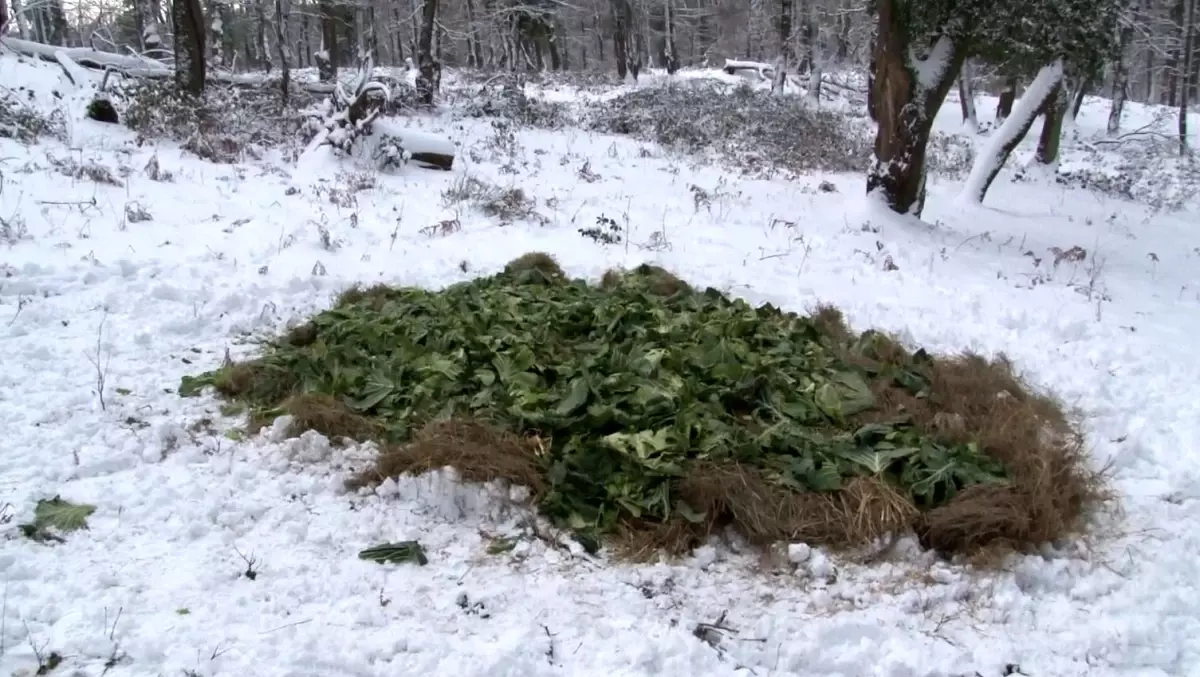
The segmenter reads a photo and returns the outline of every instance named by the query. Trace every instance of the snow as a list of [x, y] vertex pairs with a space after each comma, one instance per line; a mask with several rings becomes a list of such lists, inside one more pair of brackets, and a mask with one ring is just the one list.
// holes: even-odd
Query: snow
[[[1200, 466], [1197, 462], [1200, 299], [1196, 212], [1166, 212], [1051, 184], [996, 182], [993, 207], [956, 204], [957, 182], [930, 181], [926, 223], [895, 217], [858, 198], [866, 190], [859, 175], [826, 175], [795, 182], [748, 180], [651, 149], [636, 140], [578, 132], [516, 131], [516, 148], [497, 150], [488, 121], [413, 117], [411, 129], [449, 138], [459, 150], [454, 172], [411, 170], [381, 176], [346, 203], [308, 186], [289, 196], [293, 167], [272, 157], [239, 166], [207, 164], [169, 144], [138, 146], [126, 130], [80, 119], [71, 149], [49, 139], [31, 148], [0, 138], [0, 217], [18, 239], [0, 245], [0, 503], [9, 507], [0, 548], [0, 674], [34, 674], [38, 652], [63, 656], [56, 673], [120, 677], [192, 674], [279, 677], [420, 674], [473, 677], [587, 675], [761, 675], [1000, 676], [1010, 663], [1037, 677], [1200, 675]], [[710, 544], [678, 564], [626, 566], [522, 538], [506, 556], [486, 555], [490, 538], [527, 535], [535, 521], [511, 505], [510, 487], [466, 485], [446, 471], [388, 482], [372, 495], [346, 495], [338, 480], [372, 453], [369, 448], [340, 449], [314, 432], [288, 439], [286, 420], [248, 440], [226, 434], [237, 426], [212, 398], [178, 398], [179, 378], [253, 352], [252, 337], [280, 330], [329, 304], [334, 293], [357, 281], [440, 286], [491, 272], [531, 249], [552, 252], [571, 275], [595, 279], [610, 267], [652, 262], [747, 299], [802, 310], [824, 301], [840, 306], [856, 328], [878, 327], [936, 351], [1006, 352], [1032, 382], [1054, 389], [1081, 412], [1096, 465], [1110, 464], [1125, 515], [1099, 517], [1091, 539], [1055, 544], [991, 573], [935, 561], [907, 538], [870, 566], [802, 544], [791, 544], [779, 573], [769, 573], [736, 541]], [[432, 238], [420, 231], [443, 218], [442, 191], [466, 175], [526, 190], [547, 222], [505, 225], [459, 204], [460, 231]], [[56, 546], [37, 545], [15, 533], [38, 499], [57, 496], [98, 506], [88, 528]], [[44, 107], [59, 105], [50, 90], [65, 84], [61, 68], [0, 55], [0, 80]], [[378, 565], [355, 557], [366, 546], [411, 538], [426, 546], [429, 566]], [[600, 247], [576, 233], [603, 214], [628, 214], [631, 246]], [[122, 188], [66, 178], [49, 165], [50, 156], [97, 163], [122, 176]], [[730, 630], [715, 648], [692, 633], [696, 624], [722, 618]], [[723, 188], [712, 211], [695, 211], [688, 185]], [[1089, 99], [1078, 124], [1102, 134], [1107, 107]], [[1088, 260], [1053, 267], [1050, 248], [1086, 247]], [[327, 157], [326, 179], [350, 191], [349, 169]], [[176, 179], [153, 182], [141, 170], [152, 157]], [[123, 216], [135, 201], [153, 217], [135, 224]], [[1130, 105], [1128, 127], [1146, 124], [1147, 108]], [[582, 183], [574, 171], [586, 161], [601, 180]], [[658, 231], [671, 247], [641, 248]]]
[[918, 55], [915, 48], [911, 49], [907, 59], [909, 67], [915, 72], [919, 90], [923, 94], [934, 89], [951, 62], [956, 47], [951, 37], [942, 35], [934, 44], [925, 55]]

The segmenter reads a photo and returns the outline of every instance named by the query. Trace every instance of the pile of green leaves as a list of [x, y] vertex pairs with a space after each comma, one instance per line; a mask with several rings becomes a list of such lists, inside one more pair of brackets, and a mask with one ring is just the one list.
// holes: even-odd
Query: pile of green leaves
[[[930, 388], [921, 368], [923, 353], [902, 367], [871, 360], [871, 334], [860, 336], [856, 364], [846, 362], [843, 337], [825, 335], [814, 320], [766, 306], [756, 308], [711, 289], [699, 293], [684, 286], [664, 298], [660, 274], [651, 268], [632, 272], [601, 288], [531, 269], [510, 271], [433, 292], [416, 288], [376, 288], [348, 299], [311, 319], [300, 340], [277, 340], [254, 364], [261, 373], [285, 375], [287, 382], [240, 393], [250, 406], [268, 412], [290, 393], [320, 393], [340, 398], [352, 409], [375, 420], [389, 442], [402, 442], [427, 421], [469, 415], [518, 432], [536, 432], [552, 442], [543, 460], [549, 488], [540, 498], [544, 512], [580, 532], [605, 533], [624, 518], [698, 520], [704, 517], [672, 497], [672, 485], [696, 461], [734, 461], [762, 468], [775, 483], [800, 491], [835, 491], [857, 475], [887, 478], [926, 509], [943, 503], [970, 484], [1005, 481], [1005, 469], [971, 445], [949, 447], [932, 442], [905, 419], [862, 425], [855, 422], [876, 405], [871, 385], [881, 378], [918, 396]], [[221, 381], [221, 370], [188, 380], [187, 388]]]

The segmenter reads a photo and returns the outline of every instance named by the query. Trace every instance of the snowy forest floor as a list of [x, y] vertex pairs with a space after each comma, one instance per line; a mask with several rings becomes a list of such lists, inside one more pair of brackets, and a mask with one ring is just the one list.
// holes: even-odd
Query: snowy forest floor
[[[454, 171], [383, 174], [332, 164], [314, 185], [273, 151], [237, 164], [210, 164], [168, 142], [140, 145], [125, 128], [73, 119], [68, 143], [47, 137], [31, 144], [0, 138], [0, 501], [3, 511], [0, 673], [107, 675], [377, 676], [404, 672], [471, 677], [578, 675], [1032, 675], [1038, 677], [1188, 675], [1200, 670], [1200, 476], [1197, 449], [1200, 311], [1200, 239], [1188, 165], [1151, 149], [1124, 153], [1096, 141], [1107, 114], [1106, 101], [1088, 99], [1063, 159], [1063, 170], [1139, 176], [1124, 199], [1034, 176], [1018, 183], [1004, 173], [982, 208], [959, 206], [954, 172], [933, 177], [924, 223], [894, 218], [866, 203], [861, 170], [763, 178], [628, 136], [504, 124], [454, 113], [414, 116], [405, 123], [449, 137], [460, 151]], [[254, 352], [250, 337], [273, 334], [328, 306], [338, 292], [358, 282], [438, 287], [492, 272], [529, 250], [550, 252], [572, 277], [596, 279], [608, 269], [653, 262], [699, 285], [800, 312], [826, 302], [841, 308], [854, 329], [878, 328], [936, 352], [1007, 353], [1024, 376], [1079, 410], [1096, 467], [1110, 464], [1122, 511], [1098, 517], [1091, 537], [1012, 558], [998, 571], [940, 562], [906, 539], [886, 560], [868, 565], [815, 550], [793, 570], [763, 571], [755, 555], [725, 543], [702, 548], [685, 562], [644, 566], [572, 557], [525, 535], [524, 517], [443, 472], [403, 480], [379, 495], [347, 495], [340, 479], [362, 450], [333, 449], [320, 436], [239, 438], [216, 400], [178, 397], [179, 378]], [[38, 500], [56, 497], [97, 506], [85, 529], [50, 547], [19, 536]], [[55, 109], [62, 71], [0, 54], [0, 81], [46, 111]], [[428, 567], [382, 566], [355, 557], [370, 544], [418, 539], [430, 554]], [[614, 96], [546, 86], [534, 96], [588, 108]], [[608, 246], [580, 234], [604, 217], [620, 225], [622, 243]], [[1126, 128], [1173, 124], [1152, 108], [1130, 105]], [[938, 127], [968, 151], [975, 141], [958, 135], [958, 106], [948, 101]], [[486, 209], [494, 198], [520, 188], [518, 210]], [[713, 643], [693, 631], [720, 618], [728, 629]], [[496, 536], [517, 539], [511, 552], [487, 554]], [[1087, 250], [1083, 261], [1055, 256], [1074, 247]]]

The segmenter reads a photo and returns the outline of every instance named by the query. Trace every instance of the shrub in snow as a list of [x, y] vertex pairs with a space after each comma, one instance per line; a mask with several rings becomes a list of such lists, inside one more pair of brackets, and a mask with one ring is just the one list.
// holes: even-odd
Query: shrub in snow
[[1200, 162], [1194, 156], [1179, 156], [1173, 139], [1146, 139], [1107, 147], [1111, 154], [1097, 150], [1090, 153], [1080, 162], [1065, 162], [1057, 169], [1056, 180], [1059, 184], [1082, 188], [1103, 194], [1148, 205], [1161, 210], [1179, 210], [1195, 203], [1200, 192]]
[[43, 136], [51, 136], [59, 138], [65, 137], [65, 126], [61, 113], [57, 110], [49, 114], [45, 114], [21, 100], [15, 91], [0, 87], [0, 138], [9, 138], [25, 143], [30, 143]]
[[695, 153], [711, 150], [751, 173], [834, 171], [861, 171], [867, 164], [871, 152], [866, 130], [845, 116], [803, 105], [793, 97], [778, 96], [744, 87], [731, 88], [717, 83], [693, 82], [669, 87], [640, 89], [596, 105], [587, 115], [586, 126], [596, 131], [629, 135], [657, 142], [669, 148]]
[[180, 142], [186, 149], [210, 161], [227, 163], [239, 161], [255, 147], [275, 146], [294, 141], [298, 117], [294, 111], [280, 109], [277, 93], [273, 90], [234, 87], [210, 84], [201, 99], [181, 92], [169, 80], [140, 80], [124, 86], [113, 102], [123, 110], [123, 122], [139, 135], [141, 141], [165, 139]]
[[563, 104], [530, 97], [526, 94], [524, 84], [514, 79], [507, 79], [498, 87], [493, 87], [487, 82], [476, 92], [465, 95], [465, 100], [456, 106], [465, 115], [476, 118], [485, 117], [497, 117], [522, 125], [550, 129], [559, 129], [571, 123], [572, 119], [567, 107]]
[[961, 137], [934, 132], [931, 136], [927, 148], [926, 169], [929, 173], [956, 180], [963, 180], [969, 174], [975, 159], [975, 153], [974, 148], [969, 141]]

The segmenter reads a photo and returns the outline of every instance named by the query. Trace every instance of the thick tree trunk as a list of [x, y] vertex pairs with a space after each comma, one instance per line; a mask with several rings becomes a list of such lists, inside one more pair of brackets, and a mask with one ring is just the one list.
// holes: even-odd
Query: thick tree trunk
[[1070, 102], [1065, 88], [1061, 82], [1053, 91], [1043, 106], [1042, 111], [1044, 118], [1035, 156], [1036, 163], [1048, 166], [1056, 164], [1058, 159], [1063, 127]]
[[975, 203], [981, 203], [990, 187], [1015, 148], [1028, 133], [1041, 110], [1049, 99], [1058, 92], [1063, 80], [1063, 63], [1061, 59], [1041, 69], [1036, 77], [1016, 104], [1012, 113], [1002, 126], [993, 132], [985, 148], [977, 155], [963, 191], [963, 199]]
[[205, 60], [205, 33], [203, 13], [199, 0], [172, 0], [172, 13], [174, 36], [175, 66], [175, 79], [177, 87], [182, 91], [197, 96], [203, 95], [206, 75]]
[[416, 84], [419, 102], [425, 105], [432, 105], [440, 80], [440, 64], [434, 60], [432, 49], [432, 45], [438, 7], [438, 0], [424, 0], [422, 10], [422, 19], [417, 49], [417, 63], [419, 74]]
[[874, 74], [875, 110], [878, 122], [873, 165], [867, 175], [867, 193], [880, 195], [892, 211], [919, 216], [923, 208], [926, 149], [934, 117], [958, 74], [966, 54], [947, 36], [940, 37], [924, 58], [916, 63], [902, 20], [897, 14], [894, 0], [880, 0], [877, 4], [878, 30], [874, 48], [875, 70]]

